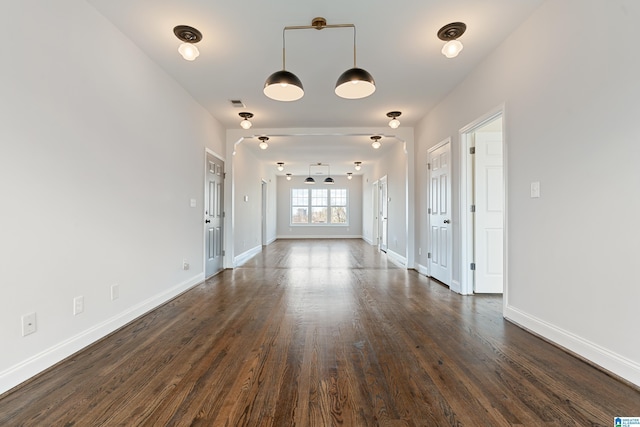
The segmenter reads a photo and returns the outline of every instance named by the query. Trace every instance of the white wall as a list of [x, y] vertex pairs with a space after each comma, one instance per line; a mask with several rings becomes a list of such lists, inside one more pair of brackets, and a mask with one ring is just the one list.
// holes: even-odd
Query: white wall
[[[85, 346], [203, 279], [203, 211], [205, 148], [225, 156], [224, 130], [206, 111], [95, 10], [81, 0], [55, 1], [3, 2], [0, 8], [0, 22], [6, 34], [21, 35], [0, 46], [0, 205], [2, 231], [0, 241], [0, 393]], [[21, 337], [21, 315], [37, 312], [37, 333]], [[84, 296], [85, 312], [74, 317], [71, 303], [76, 296]], [[110, 301], [110, 285], [120, 285], [120, 299]], [[181, 269], [183, 258], [192, 266], [187, 272]], [[196, 199], [197, 208], [190, 208], [190, 199]]]
[[351, 181], [342, 176], [333, 176], [336, 183], [332, 186], [325, 186], [319, 179], [315, 187], [322, 188], [348, 188], [348, 206], [349, 224], [344, 226], [332, 226], [314, 225], [306, 226], [290, 224], [290, 197], [292, 188], [305, 188], [309, 186], [303, 182], [306, 176], [293, 176], [291, 181], [287, 181], [285, 177], [278, 175], [277, 182], [277, 234], [278, 238], [300, 238], [347, 237], [362, 237], [362, 175], [355, 175]]
[[233, 209], [234, 224], [232, 234], [234, 242], [234, 258], [236, 258], [236, 264], [241, 263], [250, 255], [260, 251], [262, 246], [262, 180], [267, 183], [268, 198], [267, 203], [267, 240], [272, 242], [275, 238], [275, 220], [276, 216], [275, 199], [277, 185], [275, 173], [272, 167], [261, 162], [247, 147], [246, 142], [241, 142], [235, 146], [235, 153], [232, 157], [233, 163], [233, 190], [234, 194]]
[[[364, 181], [363, 190], [365, 194], [371, 195], [374, 183], [383, 177], [387, 176], [388, 206], [388, 252], [403, 264], [410, 268], [413, 267], [408, 259], [412, 257], [412, 253], [407, 256], [413, 249], [413, 239], [411, 235], [414, 231], [412, 221], [413, 215], [409, 215], [409, 211], [413, 208], [413, 178], [412, 156], [406, 154], [413, 151], [413, 128], [403, 127], [405, 128], [395, 130], [397, 138], [385, 138], [392, 147], [380, 161], [367, 167], [363, 176]], [[373, 212], [373, 201], [370, 196], [364, 199], [368, 202], [363, 206], [364, 213]], [[371, 219], [368, 223], [367, 235], [372, 236], [374, 224]]]
[[[636, 165], [640, 154], [640, 132], [637, 127], [640, 93], [640, 57], [636, 54], [640, 31], [637, 22], [640, 17], [640, 3], [631, 0], [597, 1], [566, 0], [547, 2], [536, 12], [455, 90], [416, 127], [417, 150], [416, 155], [419, 218], [426, 218], [426, 171], [421, 167], [428, 148], [448, 137], [452, 137], [454, 181], [454, 213], [458, 213], [459, 129], [504, 102], [507, 156], [507, 196], [508, 200], [507, 283], [505, 302], [506, 317], [582, 355], [640, 386], [640, 346], [637, 339], [637, 316], [640, 293], [635, 265], [640, 248], [640, 223], [636, 220], [640, 206], [640, 168]], [[459, 215], [454, 215], [454, 266], [459, 262]], [[530, 199], [529, 190], [532, 181], [541, 182], [541, 199]], [[426, 229], [419, 227], [419, 246], [427, 247]], [[460, 277], [460, 270], [455, 268], [454, 281]], [[427, 265], [423, 255], [419, 263]]]

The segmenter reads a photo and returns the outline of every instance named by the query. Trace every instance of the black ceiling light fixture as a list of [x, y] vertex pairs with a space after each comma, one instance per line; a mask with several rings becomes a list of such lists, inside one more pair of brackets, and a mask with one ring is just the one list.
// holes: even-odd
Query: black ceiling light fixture
[[257, 138], [261, 141], [259, 144], [259, 148], [263, 150], [266, 150], [268, 147], [269, 146], [267, 142], [269, 139], [269, 137], [265, 136], [261, 136]]
[[179, 52], [185, 60], [192, 61], [196, 59], [199, 55], [199, 51], [195, 44], [202, 40], [203, 37], [200, 31], [192, 27], [185, 25], [179, 25], [173, 28], [175, 36], [183, 42], [178, 49]]
[[462, 43], [456, 39], [463, 35], [466, 30], [466, 24], [459, 22], [455, 22], [443, 26], [437, 33], [438, 38], [446, 42], [441, 51], [447, 58], [454, 58], [462, 51], [463, 47]]
[[251, 128], [252, 126], [252, 122], [248, 120], [253, 117], [253, 113], [247, 112], [240, 112], [238, 115], [244, 119], [240, 122], [240, 126], [244, 129], [247, 130]]
[[400, 126], [400, 122], [398, 118], [402, 113], [399, 111], [392, 111], [385, 114], [391, 119], [388, 124], [390, 128], [396, 129]]
[[381, 146], [380, 140], [382, 137], [383, 136], [375, 135], [373, 136], [372, 136], [369, 138], [373, 141], [372, 144], [371, 144], [374, 149], [379, 149]]
[[333, 185], [335, 182], [333, 178], [331, 176], [330, 169], [330, 165], [326, 165], [328, 168], [328, 175], [324, 180], [324, 184], [329, 185]]
[[304, 88], [299, 78], [292, 73], [286, 70], [286, 61], [285, 34], [287, 30], [310, 29], [314, 29], [321, 30], [327, 28], [353, 28], [354, 39], [353, 42], [353, 54], [354, 62], [353, 67], [344, 72], [338, 79], [335, 86], [335, 94], [343, 98], [350, 99], [358, 99], [366, 97], [374, 93], [376, 89], [374, 80], [370, 73], [363, 69], [357, 67], [356, 60], [356, 28], [354, 24], [327, 24], [326, 18], [318, 17], [313, 19], [311, 25], [307, 26], [288, 26], [283, 28], [283, 65], [282, 70], [277, 71], [269, 76], [265, 83], [263, 91], [266, 96], [272, 99], [280, 101], [294, 101], [300, 99], [304, 94]]

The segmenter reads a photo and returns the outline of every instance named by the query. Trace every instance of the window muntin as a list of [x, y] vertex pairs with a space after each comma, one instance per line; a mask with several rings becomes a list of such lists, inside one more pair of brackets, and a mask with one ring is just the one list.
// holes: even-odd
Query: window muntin
[[290, 221], [291, 225], [348, 225], [348, 189], [342, 189], [308, 188], [298, 189], [291, 189], [291, 217]]

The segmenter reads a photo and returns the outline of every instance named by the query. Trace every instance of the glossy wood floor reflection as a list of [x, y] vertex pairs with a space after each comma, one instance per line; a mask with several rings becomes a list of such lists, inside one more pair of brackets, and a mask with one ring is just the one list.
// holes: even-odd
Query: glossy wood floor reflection
[[414, 272], [396, 268], [381, 254], [361, 240], [305, 240], [275, 242], [241, 268], [224, 272], [129, 325], [0, 399], [0, 425], [69, 426], [128, 425], [279, 426], [508, 426], [568, 426], [613, 425], [614, 416], [640, 416], [640, 392], [612, 378], [502, 319], [500, 296], [462, 297]]

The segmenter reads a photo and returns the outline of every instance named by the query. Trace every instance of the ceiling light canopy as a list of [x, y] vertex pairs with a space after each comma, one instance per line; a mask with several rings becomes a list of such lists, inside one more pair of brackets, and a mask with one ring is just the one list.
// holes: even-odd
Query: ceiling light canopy
[[240, 122], [240, 126], [244, 129], [247, 130], [251, 128], [252, 126], [252, 122], [248, 120], [254, 116], [252, 113], [248, 112], [242, 112], [238, 115], [244, 119]]
[[356, 62], [356, 28], [354, 24], [336, 24], [328, 25], [325, 18], [318, 17], [313, 19], [311, 26], [288, 26], [283, 28], [283, 43], [282, 70], [275, 72], [268, 77], [265, 83], [263, 91], [266, 96], [277, 101], [294, 101], [300, 99], [304, 94], [304, 89], [302, 83], [299, 78], [292, 73], [286, 70], [286, 59], [285, 35], [287, 30], [310, 29], [314, 29], [321, 30], [327, 28], [353, 28], [354, 39], [353, 44], [353, 56], [354, 60], [353, 67], [344, 72], [338, 79], [335, 86], [335, 94], [346, 99], [360, 99], [368, 96], [375, 92], [376, 88], [374, 78], [365, 70], [357, 67]]
[[192, 61], [196, 59], [199, 55], [199, 51], [195, 44], [202, 40], [202, 35], [200, 31], [192, 27], [184, 25], [179, 25], [173, 28], [175, 36], [183, 42], [178, 49], [179, 52], [185, 60]]
[[443, 47], [441, 52], [448, 58], [454, 58], [462, 51], [463, 47], [462, 43], [456, 39], [463, 35], [466, 30], [466, 24], [459, 22], [454, 22], [444, 26], [439, 30], [437, 34], [440, 39], [447, 42]]
[[391, 119], [388, 124], [391, 128], [396, 129], [400, 126], [400, 122], [398, 118], [402, 113], [399, 111], [392, 111], [385, 114]]
[[257, 138], [261, 141], [259, 144], [259, 148], [263, 149], [261, 150], [265, 150], [268, 148], [268, 144], [267, 142], [269, 139], [269, 137], [265, 136], [261, 136]]
[[356, 171], [360, 171], [361, 169], [362, 162], [358, 161], [356, 161], [355, 163], [354, 161], [355, 169]]
[[277, 162], [277, 170], [279, 171], [283, 171], [284, 169], [284, 163], [282, 162]]
[[380, 140], [382, 137], [378, 135], [376, 135], [370, 137], [373, 142], [371, 144], [374, 149], [379, 149], [381, 145]]

